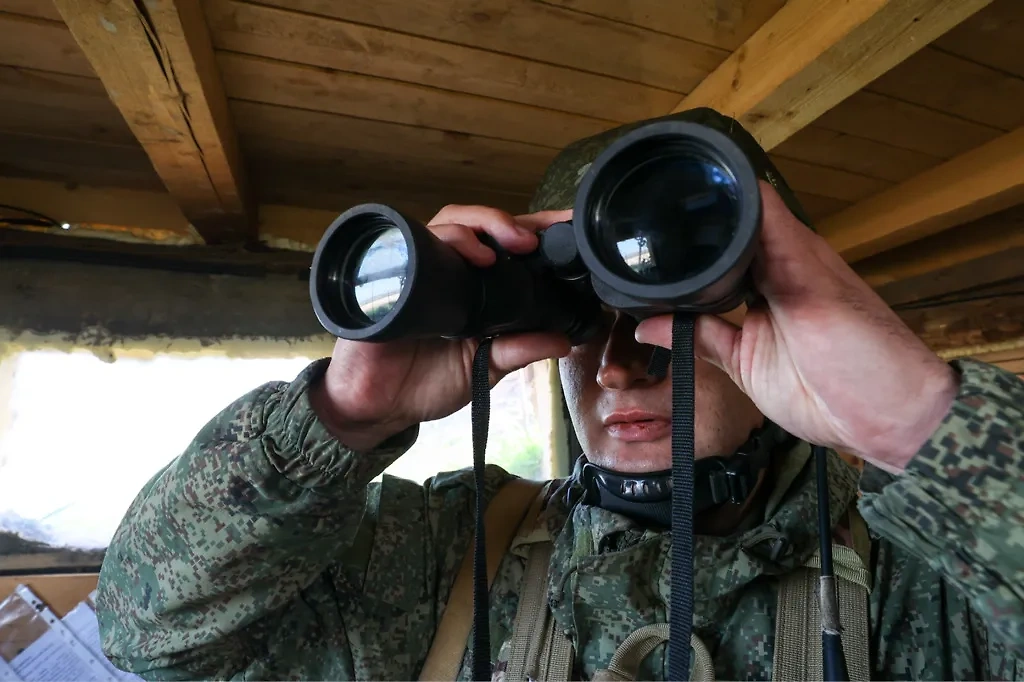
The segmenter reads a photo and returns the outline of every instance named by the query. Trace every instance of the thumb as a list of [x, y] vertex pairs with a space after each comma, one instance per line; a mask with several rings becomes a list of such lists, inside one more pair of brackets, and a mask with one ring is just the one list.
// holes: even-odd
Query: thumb
[[725, 372], [739, 387], [743, 389], [742, 376], [740, 364], [740, 351], [741, 329], [717, 316], [711, 315], [699, 315], [695, 325], [695, 355]]
[[516, 334], [494, 339], [491, 351], [491, 381], [492, 385], [506, 375], [544, 359], [565, 357], [572, 348], [567, 337], [560, 334], [539, 332]]

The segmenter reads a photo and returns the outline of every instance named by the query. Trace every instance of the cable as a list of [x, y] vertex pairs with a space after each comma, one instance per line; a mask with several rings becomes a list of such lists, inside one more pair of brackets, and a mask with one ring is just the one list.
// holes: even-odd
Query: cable
[[27, 225], [45, 227], [49, 226], [62, 228], [65, 223], [61, 223], [47, 215], [33, 210], [12, 205], [0, 204], [0, 209], [14, 211], [35, 217], [35, 219], [4, 218], [0, 218], [0, 222], [3, 222], [16, 225]]
[[893, 310], [899, 311], [918, 310], [927, 309], [976, 301], [1024, 296], [1024, 291], [1014, 291], [1010, 292], [1003, 292], [973, 296], [947, 299], [935, 301], [920, 301], [893, 306]]

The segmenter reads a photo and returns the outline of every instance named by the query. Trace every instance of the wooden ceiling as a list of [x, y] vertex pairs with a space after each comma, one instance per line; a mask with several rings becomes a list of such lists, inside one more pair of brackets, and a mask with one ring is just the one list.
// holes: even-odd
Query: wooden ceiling
[[[0, 0], [0, 202], [38, 210], [93, 234], [133, 234], [137, 239], [244, 246], [255, 241], [309, 250], [334, 215], [356, 202], [389, 201], [425, 219], [447, 203], [481, 203], [522, 212], [549, 161], [567, 143], [617, 125], [694, 106], [712, 106], [739, 119], [758, 137], [829, 241], [891, 302], [902, 304], [1024, 276], [1024, 53], [1024, 3], [1016, 0], [338, 0]], [[1024, 331], [999, 322], [983, 341], [1002, 341]]]

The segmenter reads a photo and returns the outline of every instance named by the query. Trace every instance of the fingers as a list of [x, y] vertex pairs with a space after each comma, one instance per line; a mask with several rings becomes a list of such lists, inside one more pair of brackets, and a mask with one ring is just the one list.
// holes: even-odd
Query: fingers
[[716, 316], [710, 315], [700, 315], [697, 319], [694, 332], [695, 356], [717, 367], [727, 374], [740, 388], [744, 390], [741, 364], [740, 345], [741, 329]]
[[534, 229], [520, 223], [509, 214], [501, 210], [482, 206], [467, 206], [451, 205], [444, 208], [431, 220], [428, 226], [436, 233], [441, 226], [459, 226], [475, 232], [484, 232], [490, 236], [505, 249], [512, 253], [521, 254], [529, 253], [537, 248], [538, 240]]
[[567, 337], [560, 334], [539, 332], [511, 335], [495, 339], [491, 351], [491, 378], [492, 384], [507, 374], [544, 359], [565, 357], [571, 350], [571, 345]]
[[520, 225], [532, 231], [537, 231], [545, 229], [558, 222], [566, 222], [571, 221], [574, 212], [570, 209], [568, 210], [561, 210], [541, 211], [530, 214], [516, 216], [515, 220]]
[[466, 261], [478, 267], [485, 267], [493, 264], [496, 259], [495, 251], [482, 243], [474, 230], [470, 226], [455, 224], [432, 226], [431, 231], [440, 239], [456, 250]]
[[[696, 321], [694, 335], [696, 357], [706, 361], [724, 371], [738, 385], [742, 388], [742, 377], [739, 351], [741, 329], [718, 316], [710, 315], [699, 315]], [[660, 315], [643, 321], [637, 326], [635, 337], [638, 342], [660, 346], [671, 350], [673, 315]]]

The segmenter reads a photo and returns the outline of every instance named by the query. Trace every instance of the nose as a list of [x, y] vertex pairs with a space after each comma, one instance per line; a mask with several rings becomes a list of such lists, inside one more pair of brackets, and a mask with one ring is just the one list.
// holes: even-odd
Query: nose
[[598, 385], [607, 390], [623, 390], [651, 385], [660, 380], [647, 372], [652, 350], [651, 346], [638, 343], [634, 337], [636, 322], [629, 316], [616, 311], [607, 339], [602, 350], [597, 376]]

